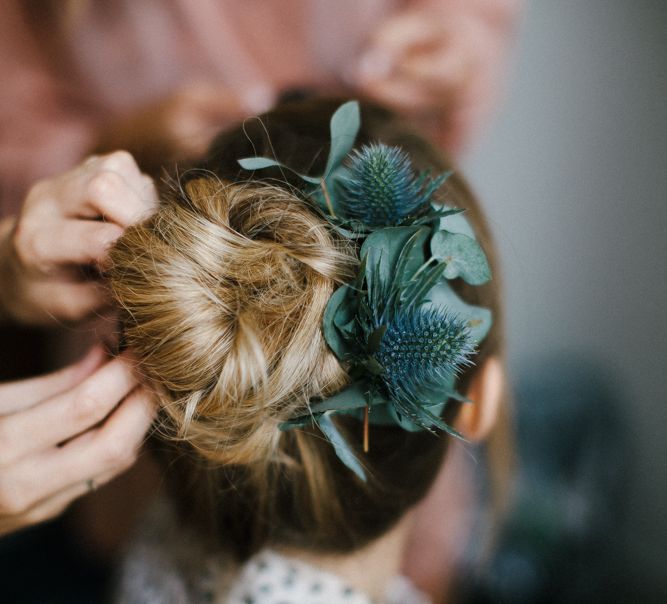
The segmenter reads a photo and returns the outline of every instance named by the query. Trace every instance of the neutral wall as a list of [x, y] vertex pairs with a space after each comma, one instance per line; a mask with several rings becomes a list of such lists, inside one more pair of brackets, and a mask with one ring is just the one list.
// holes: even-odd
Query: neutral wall
[[528, 5], [517, 48], [515, 69], [504, 107], [493, 125], [465, 163], [467, 174], [485, 201], [501, 248], [507, 289], [511, 365], [516, 375], [533, 358], [557, 351], [600, 362], [623, 403], [629, 438], [633, 445], [632, 477], [627, 487], [629, 517], [619, 536], [640, 576], [667, 593], [667, 573], [663, 572], [667, 549], [667, 297], [667, 2], [656, 0], [534, 0]]

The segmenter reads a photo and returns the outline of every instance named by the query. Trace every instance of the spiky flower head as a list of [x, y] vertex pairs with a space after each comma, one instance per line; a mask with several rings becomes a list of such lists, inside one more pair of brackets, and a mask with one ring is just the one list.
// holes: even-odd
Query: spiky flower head
[[419, 214], [428, 208], [434, 192], [440, 187], [446, 176], [430, 179], [427, 173], [415, 174], [409, 156], [401, 148], [378, 143], [363, 146], [358, 150], [352, 152], [345, 179], [342, 189], [343, 193], [339, 202], [347, 218], [358, 220], [370, 227], [397, 226], [404, 222], [408, 217]]
[[462, 369], [471, 364], [470, 357], [474, 352], [475, 346], [466, 323], [457, 317], [439, 309], [413, 308], [399, 310], [388, 324], [376, 355], [377, 360], [384, 369], [382, 378], [389, 392], [394, 395], [413, 397], [418, 396], [421, 388], [431, 388], [441, 386]]

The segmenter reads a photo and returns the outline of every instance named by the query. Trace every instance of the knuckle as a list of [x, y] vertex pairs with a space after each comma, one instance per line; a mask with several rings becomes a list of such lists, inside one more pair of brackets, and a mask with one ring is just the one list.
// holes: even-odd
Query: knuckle
[[75, 322], [83, 318], [93, 310], [80, 300], [72, 297], [66, 290], [60, 290], [58, 287], [53, 289], [49, 304], [49, 312], [55, 315], [61, 320], [65, 322]]
[[51, 200], [54, 188], [54, 181], [49, 179], [41, 179], [34, 183], [30, 188], [26, 196], [24, 207], [31, 210], [34, 206], [43, 204], [45, 200]]
[[124, 468], [132, 465], [136, 456], [134, 449], [121, 439], [117, 438], [107, 438], [103, 447], [103, 460], [107, 466], [118, 468]]
[[155, 185], [153, 180], [150, 176], [143, 174], [140, 177], [140, 188], [144, 193], [153, 194], [155, 190]]
[[101, 418], [99, 417], [103, 406], [102, 402], [97, 394], [90, 389], [86, 388], [71, 399], [69, 403], [68, 415], [70, 419], [78, 424], [90, 424]]
[[14, 251], [16, 259], [21, 267], [25, 269], [41, 268], [45, 268], [45, 260], [47, 256], [45, 249], [45, 243], [36, 230], [32, 229], [30, 224], [24, 221], [17, 228], [14, 237]]
[[136, 167], [136, 164], [132, 155], [127, 150], [118, 150], [104, 156], [101, 160], [101, 165], [105, 168], [111, 170], [122, 170]]
[[95, 225], [95, 228], [89, 228], [81, 233], [82, 243], [90, 255], [93, 256], [92, 260], [99, 261], [100, 258], [95, 257], [106, 250], [117, 238], [121, 236], [123, 232], [122, 228], [112, 223], [106, 223], [102, 222]]
[[105, 171], [101, 171], [92, 176], [88, 184], [88, 195], [94, 200], [106, 198], [117, 190], [122, 185], [120, 176], [107, 168]]
[[63, 322], [68, 323], [76, 322], [81, 320], [87, 316], [89, 309], [85, 308], [80, 305], [73, 305], [69, 303], [67, 304], [62, 304], [59, 306], [54, 307], [53, 313], [59, 317]]

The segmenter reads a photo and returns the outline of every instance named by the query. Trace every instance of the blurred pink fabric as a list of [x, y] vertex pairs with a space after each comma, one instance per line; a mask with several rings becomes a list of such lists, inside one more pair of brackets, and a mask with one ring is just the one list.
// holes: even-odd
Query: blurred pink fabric
[[[333, 90], [346, 84], [346, 77], [361, 58], [371, 35], [388, 18], [403, 11], [424, 11], [436, 20], [462, 19], [483, 25], [485, 33], [474, 43], [486, 46], [483, 74], [465, 102], [467, 113], [463, 135], [467, 139], [485, 115], [504, 72], [503, 63], [520, 0], [280, 0], [140, 0], [89, 0], [47, 1], [4, 0], [0, 4], [0, 55], [3, 71], [0, 92], [0, 214], [15, 213], [30, 183], [72, 167], [95, 145], [99, 131], [110, 120], [164, 98], [189, 85], [209, 80], [223, 85], [243, 99], [249, 115], [268, 108], [280, 92], [294, 86]], [[52, 16], [44, 19], [45, 7], [51, 7]]]

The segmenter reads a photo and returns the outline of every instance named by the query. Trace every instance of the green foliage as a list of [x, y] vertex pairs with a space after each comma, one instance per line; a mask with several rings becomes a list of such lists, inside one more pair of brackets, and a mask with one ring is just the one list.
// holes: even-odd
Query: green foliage
[[[366, 480], [364, 468], [332, 419], [341, 413], [361, 419], [367, 408], [370, 423], [397, 425], [406, 430], [440, 431], [462, 438], [441, 416], [448, 399], [467, 401], [455, 389], [457, 373], [470, 364], [476, 348], [490, 330], [492, 318], [489, 309], [469, 305], [458, 297], [447, 281], [460, 278], [471, 285], [481, 285], [491, 278], [488, 261], [461, 209], [434, 206], [431, 199], [450, 174], [431, 178], [427, 172], [416, 174], [405, 151], [379, 143], [352, 150], [360, 125], [358, 102], [351, 101], [340, 106], [330, 121], [331, 146], [323, 176], [297, 175], [313, 187], [304, 194], [321, 210], [338, 233], [359, 243], [360, 266], [355, 280], [338, 288], [332, 295], [324, 312], [322, 327], [326, 343], [349, 372], [352, 382], [348, 387], [325, 400], [310, 402], [308, 413], [282, 423], [281, 430], [317, 425], [324, 436], [330, 441], [341, 461], [361, 479]], [[243, 169], [258, 170], [273, 167], [292, 170], [275, 159], [257, 157], [238, 160]]]
[[366, 475], [362, 465], [343, 436], [339, 431], [332, 419], [333, 411], [327, 411], [317, 418], [318, 426], [324, 435], [332, 444], [340, 460], [362, 480], [366, 482]]
[[360, 113], [358, 101], [350, 101], [340, 106], [333, 115], [330, 122], [331, 145], [323, 179], [326, 179], [334, 170], [340, 166], [343, 161], [352, 150], [353, 146], [360, 127]]
[[481, 285], [490, 280], [491, 274], [487, 259], [479, 244], [472, 238], [465, 235], [441, 230], [433, 234], [431, 242], [431, 252], [433, 257], [447, 264], [443, 275], [448, 279], [453, 279], [459, 277], [471, 285]]

